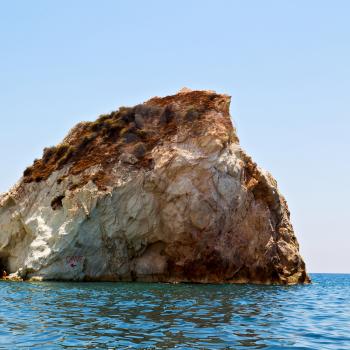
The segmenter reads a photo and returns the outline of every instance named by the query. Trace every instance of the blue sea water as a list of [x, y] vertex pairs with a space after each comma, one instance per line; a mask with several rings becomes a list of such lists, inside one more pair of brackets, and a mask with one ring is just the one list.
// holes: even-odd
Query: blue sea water
[[304, 286], [211, 285], [185, 284], [106, 283], [76, 283], [46, 282], [40, 283], [0, 282], [0, 349], [174, 349], [350, 349], [350, 275], [338, 274], [311, 274], [313, 284]]

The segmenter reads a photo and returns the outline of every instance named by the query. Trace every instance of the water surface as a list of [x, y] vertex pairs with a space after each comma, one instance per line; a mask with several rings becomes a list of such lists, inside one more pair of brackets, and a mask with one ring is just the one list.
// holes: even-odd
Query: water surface
[[108, 283], [65, 283], [55, 282], [33, 283], [0, 282], [0, 349], [70, 349], [248, 349], [350, 349], [350, 275], [330, 274], [312, 274], [313, 284], [305, 286], [204, 285], [180, 284]]

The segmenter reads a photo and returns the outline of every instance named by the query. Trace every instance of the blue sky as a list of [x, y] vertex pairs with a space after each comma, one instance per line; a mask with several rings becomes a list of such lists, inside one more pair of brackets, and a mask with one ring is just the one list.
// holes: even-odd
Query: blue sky
[[248, 1], [221, 0], [133, 1], [1, 1], [0, 9], [0, 192], [6, 191], [21, 175], [24, 168], [41, 155], [43, 147], [58, 143], [72, 126], [82, 120], [91, 120], [122, 105], [134, 105], [153, 96], [171, 94], [185, 86], [195, 89], [211, 89], [232, 95], [231, 113], [243, 146], [256, 162], [274, 175], [289, 204], [293, 222], [309, 272], [350, 272], [349, 185], [350, 161], [350, 1]]

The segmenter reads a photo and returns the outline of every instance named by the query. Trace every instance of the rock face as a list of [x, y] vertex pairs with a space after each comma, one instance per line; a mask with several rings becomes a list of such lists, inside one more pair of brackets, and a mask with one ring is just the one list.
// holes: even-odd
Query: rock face
[[100, 116], [97, 121], [77, 124], [59, 146], [44, 149], [43, 157], [26, 170], [22, 178], [10, 191], [0, 197], [0, 270], [6, 270], [12, 278], [74, 280], [198, 282], [203, 283], [280, 283], [285, 284], [304, 283], [309, 281], [290, 220], [286, 201], [278, 191], [276, 182], [270, 174], [258, 167], [241, 148], [229, 114], [230, 97], [210, 91], [193, 91], [186, 89], [175, 95], [162, 98], [157, 97], [132, 108], [122, 108], [108, 115]]

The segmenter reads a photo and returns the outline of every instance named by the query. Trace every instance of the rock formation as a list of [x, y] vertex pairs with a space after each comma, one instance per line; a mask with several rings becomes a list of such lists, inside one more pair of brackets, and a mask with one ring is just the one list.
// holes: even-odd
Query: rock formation
[[73, 128], [60, 145], [44, 149], [43, 157], [25, 170], [22, 178], [10, 191], [0, 197], [0, 271], [6, 270], [10, 277], [35, 280], [148, 281], [213, 283], [278, 283], [285, 284], [304, 283], [309, 281], [290, 220], [286, 201], [278, 191], [276, 182], [270, 174], [258, 167], [241, 148], [229, 114], [230, 97], [210, 91], [193, 91], [185, 89], [175, 95], [162, 98], [156, 97], [132, 108], [123, 107], [110, 114], [101, 116], [94, 122], [83, 122]]

